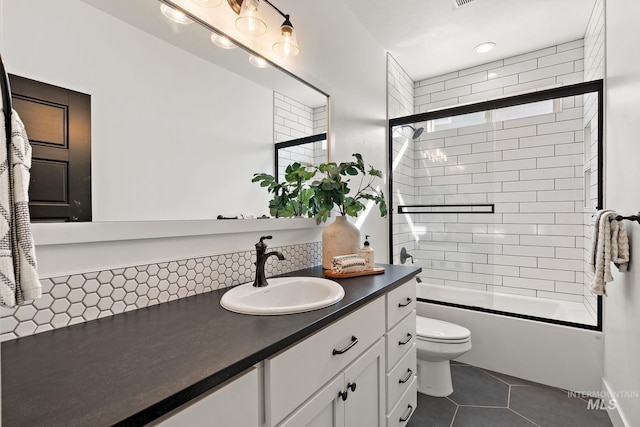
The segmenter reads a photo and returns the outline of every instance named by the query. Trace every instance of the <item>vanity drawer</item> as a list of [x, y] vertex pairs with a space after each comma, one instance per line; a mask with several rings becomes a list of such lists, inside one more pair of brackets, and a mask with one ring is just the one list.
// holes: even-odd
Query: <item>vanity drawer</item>
[[265, 360], [265, 407], [267, 425], [275, 425], [296, 408], [366, 350], [370, 346], [385, 334], [384, 297], [381, 297], [327, 327], [301, 342], [271, 358]]
[[406, 427], [408, 421], [413, 414], [417, 407], [417, 379], [415, 376], [411, 381], [404, 395], [400, 399], [397, 405], [391, 410], [387, 416], [387, 427]]
[[417, 361], [416, 348], [417, 344], [413, 343], [410, 349], [402, 358], [398, 363], [387, 375], [387, 408], [390, 410], [394, 407], [398, 400], [408, 388], [412, 380], [416, 376], [417, 370]]
[[416, 311], [414, 310], [397, 325], [387, 333], [387, 372], [391, 370], [404, 354], [410, 349], [411, 349], [416, 340]]
[[413, 277], [409, 281], [393, 290], [387, 294], [386, 299], [387, 309], [386, 307], [387, 319], [387, 329], [391, 329], [410, 312], [416, 309], [416, 283]]

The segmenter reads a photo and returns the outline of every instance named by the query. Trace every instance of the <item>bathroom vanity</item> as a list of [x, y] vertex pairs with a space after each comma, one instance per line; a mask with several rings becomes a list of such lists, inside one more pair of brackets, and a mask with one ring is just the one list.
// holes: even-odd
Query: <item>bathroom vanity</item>
[[[421, 269], [413, 267], [385, 265], [386, 274], [337, 280], [344, 288], [346, 296], [337, 304], [318, 310], [291, 315], [257, 316], [232, 313], [222, 308], [218, 302], [226, 290], [211, 292], [3, 343], [2, 348], [3, 424], [8, 425], [65, 425], [200, 425], [277, 426], [305, 425], [311, 421], [330, 426], [403, 426], [416, 406], [415, 352], [415, 282], [413, 278]], [[322, 269], [318, 267], [287, 274], [293, 276], [322, 276]]]

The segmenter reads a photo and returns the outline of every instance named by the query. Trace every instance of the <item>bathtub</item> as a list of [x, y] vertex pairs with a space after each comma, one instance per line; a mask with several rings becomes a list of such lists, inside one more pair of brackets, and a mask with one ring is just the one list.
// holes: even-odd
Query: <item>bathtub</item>
[[[456, 360], [486, 369], [573, 391], [601, 391], [603, 362], [603, 334], [598, 331], [542, 322], [525, 318], [518, 318], [486, 311], [491, 310], [498, 312], [524, 311], [527, 316], [543, 318], [569, 316], [576, 307], [563, 301], [548, 300], [507, 294], [491, 294], [486, 292], [421, 283], [417, 283], [417, 315], [434, 318], [462, 325], [471, 331], [472, 349]], [[449, 306], [425, 301], [425, 299], [451, 302], [463, 306], [482, 307], [485, 311]]]
[[418, 283], [417, 294], [418, 298], [444, 302], [502, 312], [507, 313], [512, 313], [544, 319], [551, 319], [556, 321], [586, 325], [595, 328], [597, 322], [582, 303], [544, 298], [539, 298], [505, 293], [481, 291], [479, 290], [423, 283]]

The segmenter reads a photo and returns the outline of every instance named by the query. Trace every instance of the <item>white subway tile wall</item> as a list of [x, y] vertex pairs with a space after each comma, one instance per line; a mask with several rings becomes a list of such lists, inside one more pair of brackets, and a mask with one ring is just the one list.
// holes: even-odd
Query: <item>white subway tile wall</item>
[[[252, 281], [254, 277], [255, 250], [144, 265], [132, 266], [109, 270], [42, 279], [43, 297], [13, 309], [0, 308], [0, 340], [5, 341], [146, 307], [165, 302]], [[321, 242], [314, 242], [273, 248], [285, 254], [286, 260], [282, 261], [270, 258], [266, 264], [267, 277], [321, 264]]]
[[584, 41], [581, 39], [490, 63], [475, 67], [420, 81], [414, 83], [415, 93], [414, 114], [474, 102], [478, 102], [519, 93], [551, 88], [583, 81], [584, 55]]
[[[394, 159], [398, 159], [399, 163], [394, 165], [394, 192], [391, 196], [395, 204], [413, 204], [415, 196], [417, 185], [431, 185], [430, 177], [425, 177], [419, 182], [415, 182], [414, 151], [411, 147], [413, 131], [409, 128], [401, 128], [393, 139]], [[388, 113], [389, 119], [413, 114], [414, 108], [414, 82], [390, 53], [387, 57], [388, 103]], [[394, 240], [393, 249], [393, 255], [394, 263], [400, 263], [400, 254], [403, 247], [412, 254], [416, 248], [416, 236], [411, 218], [398, 215], [393, 215], [393, 226], [397, 236]]]
[[[565, 98], [555, 103], [553, 113], [423, 133], [415, 143], [404, 135], [394, 137], [394, 204], [436, 204], [495, 203], [495, 214], [446, 214], [394, 215], [394, 261], [402, 247], [413, 241], [414, 261], [423, 267], [423, 275], [430, 283], [580, 302], [588, 306], [594, 324], [596, 318], [595, 299], [585, 286], [589, 281], [585, 259], [591, 236], [587, 225], [595, 208], [597, 192], [597, 136], [597, 109], [592, 104], [598, 99], [590, 95]], [[414, 83], [414, 110], [407, 115], [581, 82], [592, 67], [585, 39], [570, 42]], [[389, 101], [390, 117], [402, 116], [397, 105], [408, 105], [403, 98]], [[390, 59], [389, 66], [397, 74], [389, 82], [397, 85], [399, 65]], [[591, 126], [590, 146], [585, 148], [585, 127]], [[601, 42], [602, 28], [594, 24], [592, 31]], [[590, 176], [589, 189], [585, 192], [584, 185], [587, 168]], [[390, 98], [404, 92], [389, 89]]]
[[[327, 106], [312, 108], [274, 91], [274, 143], [283, 142], [327, 132]], [[326, 145], [321, 141], [312, 143], [279, 150], [279, 176], [283, 176], [286, 166], [294, 162], [298, 162], [307, 165], [316, 165], [326, 161]]]

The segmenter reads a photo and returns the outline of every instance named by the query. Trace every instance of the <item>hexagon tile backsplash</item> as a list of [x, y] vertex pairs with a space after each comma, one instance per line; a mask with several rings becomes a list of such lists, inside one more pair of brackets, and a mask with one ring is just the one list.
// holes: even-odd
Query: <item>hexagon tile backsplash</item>
[[[5, 341], [96, 319], [238, 284], [253, 281], [255, 251], [246, 251], [166, 262], [42, 279], [43, 297], [12, 309], [0, 308], [0, 341]], [[321, 242], [314, 242], [269, 249], [281, 251], [287, 258], [282, 262], [271, 257], [266, 264], [267, 277], [321, 264]]]

